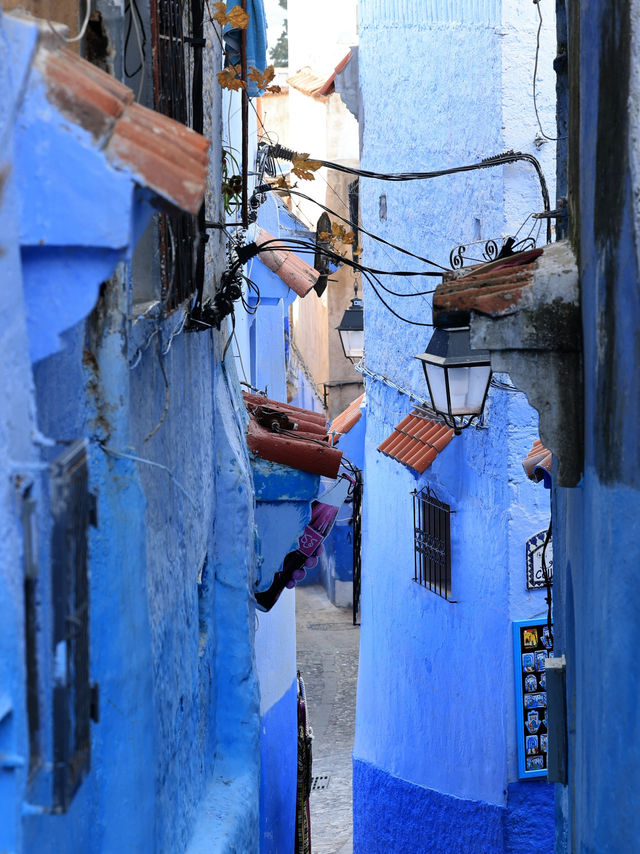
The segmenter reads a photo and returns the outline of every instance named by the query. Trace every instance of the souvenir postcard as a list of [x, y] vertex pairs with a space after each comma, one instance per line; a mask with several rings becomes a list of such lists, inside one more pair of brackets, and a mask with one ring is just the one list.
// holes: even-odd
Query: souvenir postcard
[[524, 699], [524, 704], [526, 709], [533, 708], [542, 708], [546, 706], [546, 693], [537, 693], [535, 694], [525, 694]]
[[537, 711], [529, 711], [525, 723], [526, 728], [530, 734], [536, 734], [540, 727], [540, 722], [539, 715]]

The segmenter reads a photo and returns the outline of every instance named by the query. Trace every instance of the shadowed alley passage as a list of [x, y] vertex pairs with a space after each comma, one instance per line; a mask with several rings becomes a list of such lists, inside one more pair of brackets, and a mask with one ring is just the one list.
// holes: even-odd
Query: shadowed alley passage
[[355, 706], [360, 628], [353, 626], [351, 609], [337, 608], [331, 604], [321, 586], [296, 588], [297, 663], [306, 687], [308, 713], [313, 731], [313, 776], [316, 787], [310, 793], [312, 854], [352, 854], [352, 754], [355, 724]]

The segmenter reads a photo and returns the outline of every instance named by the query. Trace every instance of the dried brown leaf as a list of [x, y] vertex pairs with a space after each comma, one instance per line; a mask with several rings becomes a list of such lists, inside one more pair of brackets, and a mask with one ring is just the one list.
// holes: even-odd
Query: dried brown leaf
[[227, 21], [233, 28], [242, 29], [242, 30], [247, 29], [249, 21], [249, 15], [243, 10], [241, 6], [235, 6], [227, 15]]
[[226, 25], [227, 21], [226, 6], [226, 2], [215, 2], [214, 5], [215, 13], [214, 11], [213, 17], [218, 23], [222, 27]]
[[243, 89], [247, 86], [247, 83], [240, 78], [240, 65], [234, 66], [230, 66], [226, 67], [221, 71], [216, 74], [221, 88], [235, 91]]

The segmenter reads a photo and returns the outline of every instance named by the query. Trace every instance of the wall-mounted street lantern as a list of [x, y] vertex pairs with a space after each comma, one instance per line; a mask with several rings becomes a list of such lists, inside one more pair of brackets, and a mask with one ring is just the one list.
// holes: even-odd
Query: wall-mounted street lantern
[[470, 314], [466, 312], [448, 312], [440, 315], [434, 332], [425, 352], [416, 356], [422, 363], [433, 408], [457, 434], [470, 423], [467, 419], [479, 416], [483, 410], [491, 378], [490, 351], [470, 349]]
[[356, 296], [352, 299], [349, 307], [347, 308], [337, 329], [339, 333], [341, 342], [345, 356], [355, 364], [363, 358], [364, 352], [364, 324], [363, 301]]

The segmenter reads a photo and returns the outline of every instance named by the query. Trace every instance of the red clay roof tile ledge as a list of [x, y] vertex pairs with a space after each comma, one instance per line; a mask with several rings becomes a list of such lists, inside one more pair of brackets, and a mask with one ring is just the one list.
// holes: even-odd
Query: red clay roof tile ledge
[[203, 136], [164, 115], [134, 103], [133, 92], [110, 75], [65, 48], [58, 47], [51, 39], [42, 39], [33, 65], [43, 75], [49, 100], [67, 118], [90, 133], [98, 149], [103, 151], [112, 164], [132, 172], [135, 180], [178, 208], [196, 214], [200, 209], [206, 188], [209, 141]]
[[424, 415], [418, 410], [414, 410], [396, 426], [391, 434], [378, 446], [378, 450], [385, 455], [393, 458], [421, 474], [431, 465], [438, 455], [449, 443], [454, 435], [454, 431], [441, 422], [436, 421]]
[[364, 399], [364, 393], [362, 393], [342, 412], [334, 418], [331, 424], [329, 433], [331, 445], [336, 445], [341, 436], [349, 432], [362, 417], [362, 403]]
[[311, 473], [333, 478], [337, 477], [343, 452], [329, 446], [326, 420], [324, 415], [262, 396], [243, 392], [244, 401], [251, 417], [247, 429], [247, 443], [250, 453], [256, 457]]
[[317, 270], [298, 257], [293, 249], [284, 243], [278, 243], [275, 237], [263, 229], [259, 228], [255, 242], [259, 247], [268, 242], [268, 248], [260, 252], [258, 258], [290, 288], [301, 297], [305, 296], [316, 284], [320, 274]]
[[523, 459], [522, 464], [528, 478], [536, 482], [543, 480], [546, 474], [551, 475], [552, 471], [552, 452], [547, 449], [538, 438], [534, 443], [527, 456]]

